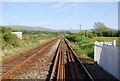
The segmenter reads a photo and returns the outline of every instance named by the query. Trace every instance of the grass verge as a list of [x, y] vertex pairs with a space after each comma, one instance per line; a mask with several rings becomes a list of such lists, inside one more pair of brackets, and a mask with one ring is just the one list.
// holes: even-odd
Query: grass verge
[[3, 43], [4, 46], [1, 51], [2, 51], [3, 54], [0, 58], [1, 60], [2, 58], [2, 60], [12, 56], [16, 54], [22, 53], [23, 52], [38, 45], [39, 44], [43, 43], [44, 42], [52, 39], [58, 36], [54, 35], [48, 34], [46, 34], [32, 35], [28, 34], [23, 34], [23, 38], [19, 40], [19, 45], [15, 47], [11, 45], [5, 46], [7, 44]]

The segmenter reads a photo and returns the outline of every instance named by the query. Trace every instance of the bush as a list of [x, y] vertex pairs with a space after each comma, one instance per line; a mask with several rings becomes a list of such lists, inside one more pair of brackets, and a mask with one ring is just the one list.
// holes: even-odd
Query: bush
[[20, 31], [16, 29], [3, 26], [0, 26], [0, 31], [2, 31], [2, 34], [7, 33], [13, 32], [17, 32]]
[[93, 38], [94, 37], [92, 33], [89, 33], [88, 36], [89, 38]]
[[[94, 54], [94, 45], [92, 41], [88, 40], [90, 38], [82, 37], [78, 34], [73, 34], [75, 35], [70, 35], [66, 37], [67, 39], [73, 42], [77, 42], [77, 46], [79, 47], [73, 47], [74, 51], [79, 54], [86, 54], [91, 57], [93, 58]], [[92, 34], [91, 35], [92, 37]]]
[[15, 34], [7, 33], [5, 34], [4, 34], [3, 38], [5, 42], [14, 46], [18, 46], [18, 42], [19, 44], [18, 40], [19, 40], [17, 36]]
[[3, 34], [7, 32], [10, 33], [10, 29], [5, 27], [1, 27], [2, 31]]
[[87, 50], [87, 52], [88, 56], [94, 58], [94, 48], [91, 48]]
[[71, 35], [67, 36], [66, 38], [72, 42], [76, 42], [75, 38], [77, 38], [75, 36]]
[[93, 47], [94, 45], [91, 43], [87, 43], [82, 46], [83, 49], [87, 49], [88, 48], [89, 49]]
[[81, 42], [79, 41], [83, 40], [79, 37], [81, 36], [75, 38], [76, 43], [77, 42]]

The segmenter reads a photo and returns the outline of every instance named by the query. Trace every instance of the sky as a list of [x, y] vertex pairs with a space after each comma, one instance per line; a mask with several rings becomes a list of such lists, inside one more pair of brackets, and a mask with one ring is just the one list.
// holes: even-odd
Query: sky
[[101, 22], [105, 24], [106, 26], [111, 28], [118, 29], [118, 2], [18, 2], [18, 0], [14, 1], [15, 2], [10, 2], [7, 0], [3, 2], [2, 1], [2, 5], [0, 5], [0, 7], [2, 10], [2, 12], [0, 12], [0, 15], [2, 15], [2, 19], [0, 19], [1, 25], [18, 25], [33, 26], [37, 26], [49, 28], [56, 29], [63, 29], [67, 30], [72, 29], [79, 29], [81, 24], [83, 30], [84, 29], [91, 29], [94, 27], [94, 23], [97, 22]]
[[0, 0], [3, 2], [118, 2], [120, 0]]

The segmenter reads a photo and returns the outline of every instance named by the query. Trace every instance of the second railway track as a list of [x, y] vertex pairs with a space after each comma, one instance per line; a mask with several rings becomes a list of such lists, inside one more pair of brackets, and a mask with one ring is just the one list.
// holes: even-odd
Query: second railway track
[[8, 77], [13, 74], [13, 73], [19, 69], [23, 66], [25, 66], [26, 63], [37, 56], [38, 55], [45, 50], [47, 50], [47, 48], [60, 39], [58, 38], [51, 40], [39, 45], [36, 47], [22, 53], [11, 57], [7, 59], [2, 61], [2, 65], [0, 66], [2, 70], [0, 74], [1, 74], [0, 78], [3, 79], [10, 79]]

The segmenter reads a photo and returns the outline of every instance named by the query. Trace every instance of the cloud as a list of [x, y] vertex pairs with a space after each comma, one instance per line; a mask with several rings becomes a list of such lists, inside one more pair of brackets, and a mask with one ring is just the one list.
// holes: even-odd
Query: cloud
[[74, 16], [70, 16], [62, 23], [66, 25], [66, 24], [70, 24], [68, 25], [73, 24], [77, 23], [74, 18]]
[[53, 5], [49, 8], [60, 8], [64, 6], [65, 4], [63, 1], [62, 3], [58, 3], [54, 5]]
[[70, 7], [65, 7], [63, 8], [62, 8], [56, 11], [56, 14], [61, 12], [69, 8]]
[[75, 3], [77, 2], [73, 3], [65, 7], [61, 8], [56, 11], [56, 13], [59, 13], [64, 11], [70, 8], [71, 7], [77, 6], [79, 3]]
[[42, 2], [39, 4], [33, 4], [29, 6], [36, 7], [40, 7], [46, 4], [46, 2]]

